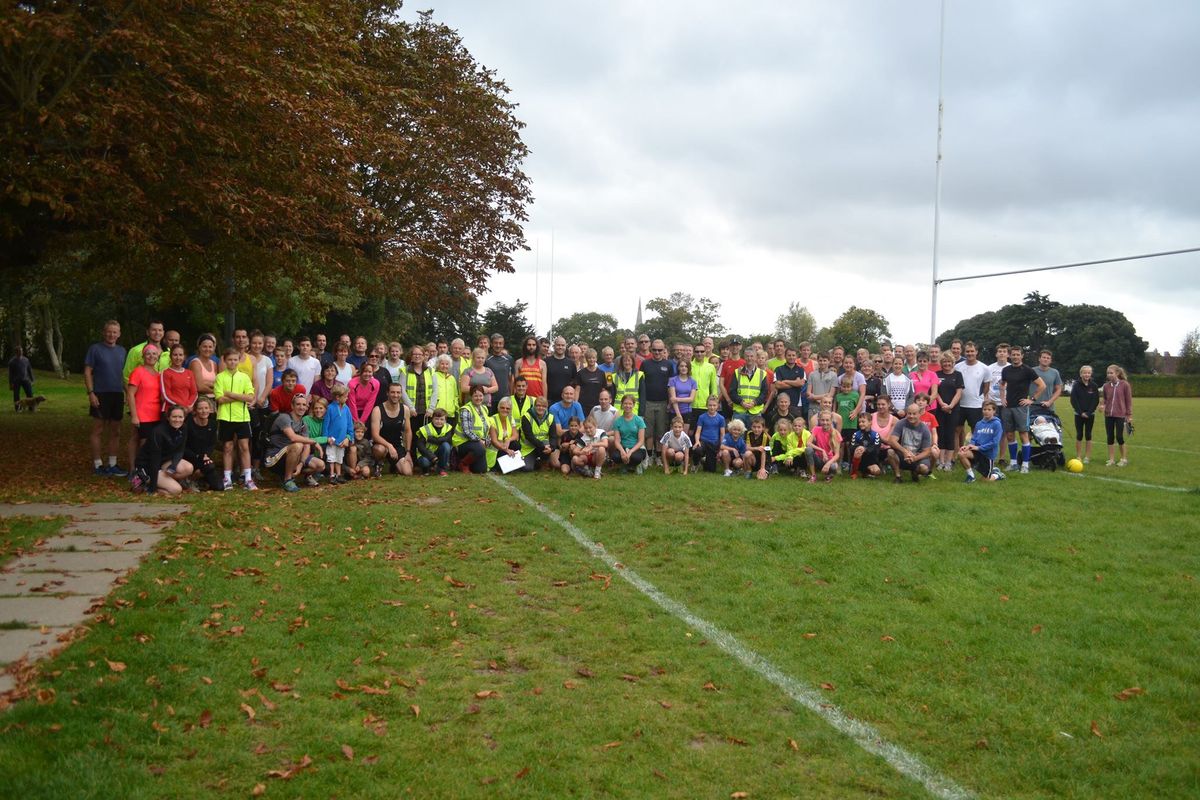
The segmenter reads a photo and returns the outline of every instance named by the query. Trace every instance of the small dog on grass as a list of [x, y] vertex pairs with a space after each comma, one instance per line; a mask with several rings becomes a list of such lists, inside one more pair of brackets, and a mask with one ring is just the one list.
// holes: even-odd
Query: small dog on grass
[[35, 396], [21, 399], [16, 402], [16, 412], [27, 411], [31, 413], [36, 412], [38, 408], [42, 403], [47, 402], [47, 398], [40, 394]]

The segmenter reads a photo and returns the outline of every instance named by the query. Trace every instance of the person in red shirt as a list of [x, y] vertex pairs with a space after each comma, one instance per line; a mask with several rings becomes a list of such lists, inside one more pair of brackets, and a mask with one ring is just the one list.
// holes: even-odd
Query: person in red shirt
[[297, 371], [288, 367], [282, 372], [280, 385], [271, 390], [269, 394], [269, 407], [272, 412], [283, 413], [291, 413], [292, 407], [292, 399], [294, 395], [302, 395], [306, 393], [304, 387], [299, 384]]
[[194, 373], [183, 366], [186, 356], [186, 350], [181, 344], [177, 343], [170, 348], [170, 365], [160, 373], [162, 408], [164, 413], [175, 405], [182, 406], [190, 415], [198, 396], [198, 390]]
[[144, 346], [142, 353], [142, 362], [130, 374], [126, 387], [126, 401], [130, 411], [132, 430], [128, 446], [131, 465], [135, 463], [138, 451], [156, 427], [162, 416], [162, 383], [156, 367], [161, 352], [157, 346], [151, 343]]
[[729, 357], [722, 361], [720, 371], [720, 378], [725, 387], [727, 392], [730, 390], [732, 379], [739, 369], [745, 364], [745, 360], [741, 358], [741, 350], [742, 344], [740, 340], [735, 338], [728, 343], [729, 351]]
[[528, 335], [524, 340], [522, 346], [522, 355], [516, 365], [516, 375], [526, 378], [526, 394], [533, 398], [546, 396], [546, 364], [539, 356], [538, 338]]

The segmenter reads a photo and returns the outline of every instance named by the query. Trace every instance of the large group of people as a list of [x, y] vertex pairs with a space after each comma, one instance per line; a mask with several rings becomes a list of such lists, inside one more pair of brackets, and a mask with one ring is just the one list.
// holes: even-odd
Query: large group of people
[[[461, 339], [404, 346], [342, 334], [330, 347], [325, 333], [288, 339], [238, 328], [223, 349], [214, 333], [201, 334], [191, 351], [159, 319], [149, 322], [145, 341], [125, 351], [118, 322], [110, 320], [86, 354], [84, 376], [93, 423], [91, 445], [95, 475], [130, 478], [133, 490], [174, 495], [189, 490], [257, 489], [265, 473], [273, 473], [286, 491], [382, 476], [551, 470], [599, 479], [605, 469], [640, 473], [649, 467], [686, 475], [701, 472], [761, 479], [792, 474], [813, 483], [841, 476], [914, 481], [962, 467], [966, 483], [1029, 471], [1033, 433], [1060, 420], [1055, 408], [1066, 387], [1047, 349], [1030, 366], [1021, 347], [1001, 343], [987, 364], [972, 342], [953, 341], [949, 350], [911, 345], [814, 352], [811, 343], [722, 341], [664, 343], [644, 335], [626, 337], [617, 347], [527, 336], [513, 354], [500, 334], [479, 337], [473, 350]], [[1121, 366], [1109, 365], [1101, 386], [1084, 366], [1068, 393], [1076, 430], [1076, 456], [1089, 462], [1094, 419], [1104, 416], [1110, 467], [1127, 465], [1124, 432], [1132, 423], [1132, 393]], [[121, 427], [127, 413], [132, 426], [125, 446], [130, 469], [119, 466]]]

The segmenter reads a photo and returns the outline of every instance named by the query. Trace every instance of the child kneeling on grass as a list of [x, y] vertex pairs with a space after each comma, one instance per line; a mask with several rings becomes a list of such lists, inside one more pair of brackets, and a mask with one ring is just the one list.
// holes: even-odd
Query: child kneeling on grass
[[806, 465], [812, 474], [813, 468], [807, 456], [807, 447], [811, 434], [807, 431], [802, 417], [798, 417], [793, 421], [781, 417], [776, 423], [776, 430], [771, 439], [771, 457], [777, 471], [803, 476]]
[[841, 434], [835, 429], [832, 412], [826, 409], [819, 412], [817, 428], [812, 433], [808, 448], [808, 457], [810, 461], [810, 483], [816, 483], [815, 471], [819, 470], [825, 477], [825, 482], [830, 482], [835, 474], [840, 472], [839, 456], [841, 447]]
[[966, 470], [966, 483], [974, 483], [976, 479], [975, 471], [978, 470], [990, 480], [1002, 480], [1005, 476], [995, 464], [1004, 436], [1003, 425], [996, 415], [997, 404], [988, 399], [982, 405], [982, 418], [972, 431], [970, 442], [959, 449], [958, 454], [960, 462]]
[[747, 477], [753, 476], [761, 480], [765, 480], [774, 464], [772, 460], [771, 447], [772, 436], [766, 429], [766, 422], [762, 416], [755, 416], [751, 419], [750, 428], [746, 435], [747, 449], [745, 458]]
[[857, 429], [854, 433], [849, 448], [852, 456], [850, 476], [852, 480], [858, 478], [861, 470], [865, 470], [867, 477], [872, 478], [878, 477], [882, 471], [882, 441], [878, 433], [872, 429], [872, 415], [864, 411], [858, 415], [857, 424]]
[[727, 433], [722, 441], [719, 454], [719, 458], [724, 469], [724, 477], [731, 477], [735, 471], [741, 471], [745, 463], [745, 457], [747, 450], [747, 445], [744, 437], [745, 431], [745, 424], [742, 420], [734, 418], [728, 425]]
[[685, 424], [682, 416], [676, 415], [672, 421], [670, 430], [664, 433], [660, 440], [660, 447], [661, 457], [665, 474], [670, 474], [673, 465], [682, 468], [682, 474], [687, 475], [689, 471], [691, 451], [694, 445], [685, 430]]
[[[594, 420], [589, 416], [582, 424], [582, 431], [572, 447], [572, 453], [571, 460], [576, 472], [585, 477], [590, 476], [596, 479], [600, 479], [602, 474], [602, 467], [607, 458], [608, 444], [606, 432], [598, 429]], [[578, 423], [573, 418], [572, 422]]]

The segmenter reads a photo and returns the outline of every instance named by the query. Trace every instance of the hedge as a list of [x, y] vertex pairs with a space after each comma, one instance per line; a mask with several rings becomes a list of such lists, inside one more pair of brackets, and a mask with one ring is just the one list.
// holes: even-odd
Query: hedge
[[1129, 380], [1135, 397], [1195, 397], [1200, 396], [1200, 375], [1130, 375]]

